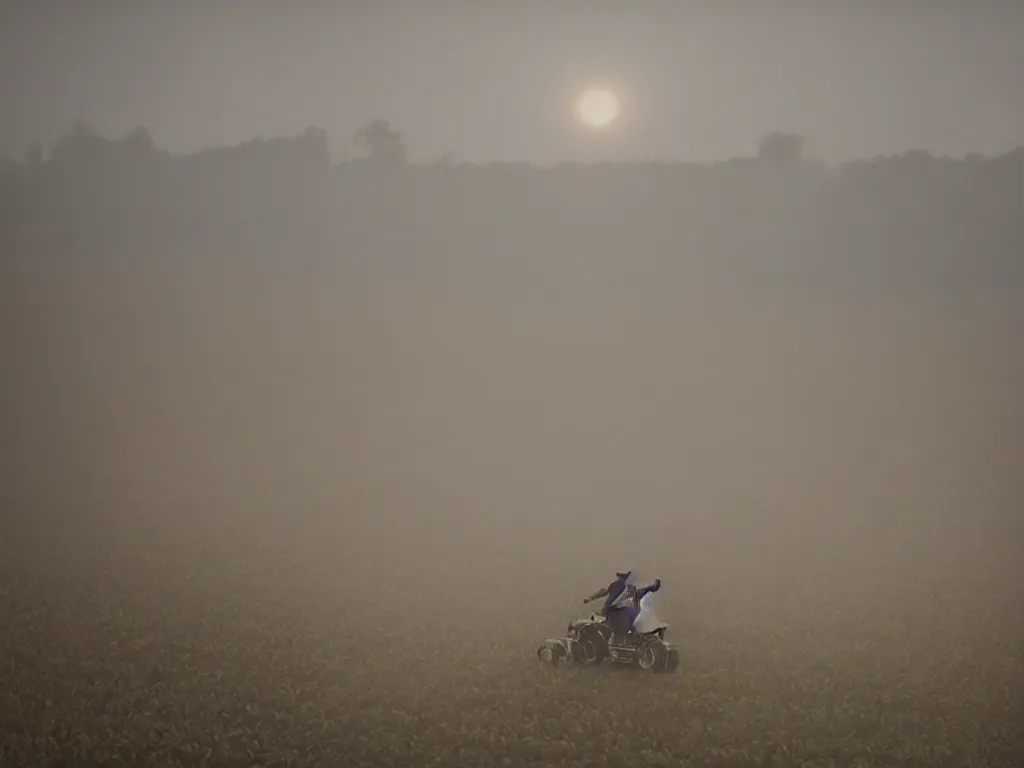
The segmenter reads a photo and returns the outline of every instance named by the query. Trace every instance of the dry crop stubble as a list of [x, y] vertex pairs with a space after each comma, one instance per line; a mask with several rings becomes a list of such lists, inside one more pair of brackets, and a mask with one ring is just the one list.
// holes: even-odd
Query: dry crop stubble
[[[1020, 604], [1017, 588], [996, 572], [960, 581], [950, 567], [898, 584], [875, 571], [828, 590], [820, 583], [789, 584], [785, 593], [733, 582], [738, 600], [716, 604], [685, 589], [665, 590], [660, 604], [684, 653], [677, 675], [652, 678], [618, 669], [546, 668], [531, 657], [538, 635], [558, 631], [569, 590], [553, 589], [550, 610], [538, 613], [536, 584], [465, 585], [454, 606], [432, 601], [426, 588], [300, 556], [310, 542], [278, 536], [274, 555], [255, 538], [166, 537], [138, 551], [144, 532], [67, 524], [50, 530], [45, 545], [4, 554], [6, 632], [0, 747], [5, 765], [75, 764], [250, 765], [752, 765], [1020, 765], [1022, 740], [1020, 619], [1008, 609]], [[685, 583], [686, 567], [661, 574], [667, 585]], [[321, 580], [328, 571], [339, 576], [334, 585]]]

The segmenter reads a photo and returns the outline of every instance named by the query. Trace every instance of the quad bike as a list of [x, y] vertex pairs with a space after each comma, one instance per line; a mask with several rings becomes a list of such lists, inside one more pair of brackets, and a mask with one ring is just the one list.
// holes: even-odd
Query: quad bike
[[564, 637], [546, 640], [537, 650], [537, 656], [544, 663], [553, 664], [568, 661], [585, 666], [596, 666], [607, 660], [613, 663], [629, 665], [644, 671], [659, 673], [674, 672], [679, 664], [678, 648], [664, 639], [668, 625], [655, 617], [648, 598], [641, 601], [641, 609], [632, 631], [624, 638], [612, 643], [613, 633], [604, 616], [599, 613], [593, 613], [588, 617], [570, 621]]

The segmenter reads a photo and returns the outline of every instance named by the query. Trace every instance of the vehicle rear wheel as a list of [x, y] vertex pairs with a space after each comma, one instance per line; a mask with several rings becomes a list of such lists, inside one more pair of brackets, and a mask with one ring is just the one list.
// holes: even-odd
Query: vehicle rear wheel
[[642, 644], [637, 651], [636, 664], [642, 671], [657, 672], [665, 671], [669, 663], [670, 652], [659, 638], [652, 638]]

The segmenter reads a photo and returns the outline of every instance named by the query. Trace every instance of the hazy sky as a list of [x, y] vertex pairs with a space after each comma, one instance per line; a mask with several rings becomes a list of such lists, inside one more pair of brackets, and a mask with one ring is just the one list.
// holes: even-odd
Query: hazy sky
[[[708, 160], [751, 152], [761, 134], [773, 130], [793, 130], [809, 137], [811, 154], [831, 161], [921, 147], [938, 153], [1002, 152], [1024, 142], [1024, 0], [813, 2], [705, 0], [540, 2], [467, 0], [241, 2], [237, 0], [0, 0], [0, 151], [20, 154], [35, 137], [51, 142], [81, 116], [107, 135], [121, 135], [139, 124], [149, 127], [160, 145], [176, 151], [300, 131], [310, 124], [326, 128], [338, 157], [359, 124], [381, 116], [407, 133], [413, 159], [430, 159], [450, 151], [460, 159], [550, 161], [596, 157]], [[571, 119], [576, 92], [591, 83], [614, 86], [624, 106], [616, 131], [599, 135], [582, 131]]]

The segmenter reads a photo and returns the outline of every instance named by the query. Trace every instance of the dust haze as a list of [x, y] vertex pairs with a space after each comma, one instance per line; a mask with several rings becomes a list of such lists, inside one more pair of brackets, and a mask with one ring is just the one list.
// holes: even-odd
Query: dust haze
[[[407, 126], [368, 113], [338, 146], [332, 126], [274, 132], [253, 117], [236, 141], [191, 152], [163, 149], [160, 124], [111, 135], [85, 119], [1, 165], [3, 405], [0, 553], [0, 761], [5, 765], [128, 765], [1015, 766], [1024, 761], [1024, 519], [1024, 324], [1024, 152], [1011, 141], [989, 152], [991, 132], [956, 157], [900, 146], [826, 165], [815, 153], [818, 138], [745, 123], [746, 149], [697, 164], [664, 160], [585, 162], [569, 151], [549, 162], [420, 161], [413, 112]], [[582, 599], [625, 569], [664, 583], [655, 601], [683, 660], [671, 676], [539, 664], [533, 649], [585, 612]], [[166, 121], [184, 136], [203, 122], [183, 123], [166, 94]], [[42, 126], [63, 108], [19, 116], [22, 126]], [[998, 113], [1021, 134], [1019, 98]], [[466, 99], [460, 131], [472, 136], [474, 105]], [[500, 134], [466, 139], [478, 149], [501, 144]], [[840, 128], [821, 143], [847, 147]], [[557, 155], [563, 135], [537, 153]]]

